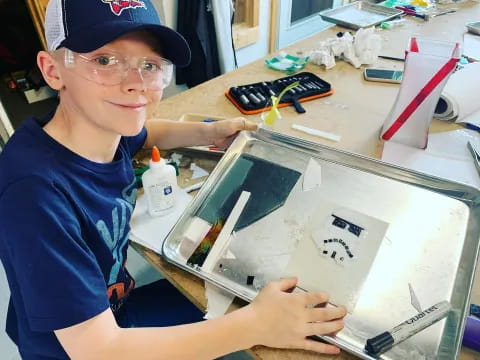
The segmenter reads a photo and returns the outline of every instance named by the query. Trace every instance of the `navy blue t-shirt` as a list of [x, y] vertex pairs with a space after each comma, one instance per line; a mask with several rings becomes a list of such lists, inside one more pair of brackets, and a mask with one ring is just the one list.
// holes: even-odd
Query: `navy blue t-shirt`
[[104, 164], [90, 161], [76, 154], [57, 142], [42, 130], [45, 123], [33, 118], [27, 120], [14, 134], [0, 154], [0, 257], [5, 269], [11, 292], [7, 321], [7, 333], [18, 346], [22, 354], [29, 359], [61, 359], [68, 358], [53, 332], [87, 320], [101, 313], [110, 307], [115, 311], [135, 285], [125, 268], [130, 220], [136, 197], [135, 181], [130, 159], [142, 146], [146, 137], [146, 129], [134, 137], [122, 137], [113, 162]]

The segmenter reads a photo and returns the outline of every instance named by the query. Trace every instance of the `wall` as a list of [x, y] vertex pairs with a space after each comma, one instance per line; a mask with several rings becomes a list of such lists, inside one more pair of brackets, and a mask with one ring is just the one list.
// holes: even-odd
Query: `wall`
[[[162, 23], [172, 28], [176, 28], [177, 8], [177, 0], [152, 0], [152, 4], [153, 3], [161, 19]], [[175, 85], [175, 75], [174, 73], [172, 82], [165, 90], [164, 88], [163, 98], [167, 98], [188, 89], [187, 85]], [[175, 118], [171, 120], [176, 120]]]
[[267, 55], [269, 52], [270, 24], [270, 15], [271, 1], [278, 1], [276, 0], [260, 0], [260, 12], [259, 19], [260, 33], [260, 37], [259, 41], [253, 44], [237, 50], [237, 61], [239, 67], [247, 64]]
[[[237, 50], [237, 62], [239, 67], [249, 63], [268, 54], [269, 42], [270, 12], [270, 2], [273, 0], [260, 0], [260, 39], [256, 43]], [[177, 0], [152, 0], [163, 23], [170, 27], [176, 28], [177, 8]], [[188, 87], [184, 85], [176, 85], [173, 80], [171, 85], [165, 89], [164, 98], [171, 96], [188, 89]]]

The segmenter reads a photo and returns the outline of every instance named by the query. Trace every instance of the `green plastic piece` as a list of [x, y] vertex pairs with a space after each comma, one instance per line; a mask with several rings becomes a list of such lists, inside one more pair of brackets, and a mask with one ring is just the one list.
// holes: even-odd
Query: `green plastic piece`
[[266, 65], [270, 68], [276, 70], [282, 71], [288, 73], [293, 73], [298, 71], [304, 68], [307, 63], [308, 63], [309, 57], [304, 57], [302, 58], [286, 54], [285, 56], [281, 54], [271, 59], [265, 61]]

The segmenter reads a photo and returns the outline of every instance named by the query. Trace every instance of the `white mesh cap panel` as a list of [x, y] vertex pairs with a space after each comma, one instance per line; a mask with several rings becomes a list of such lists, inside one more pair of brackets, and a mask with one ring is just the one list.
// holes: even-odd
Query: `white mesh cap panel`
[[63, 20], [63, 15], [62, 0], [50, 0], [47, 6], [46, 12], [45, 25], [45, 33], [48, 49], [52, 51], [56, 50], [60, 44], [64, 41], [66, 36], [65, 31]]

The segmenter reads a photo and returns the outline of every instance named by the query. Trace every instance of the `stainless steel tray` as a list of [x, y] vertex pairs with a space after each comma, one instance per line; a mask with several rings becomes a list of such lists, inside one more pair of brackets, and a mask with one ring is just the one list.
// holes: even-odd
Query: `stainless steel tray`
[[404, 13], [400, 10], [383, 6], [360, 1], [357, 1], [352, 3], [336, 8], [323, 11], [319, 14], [323, 20], [352, 29], [366, 28], [380, 24], [380, 23], [391, 19]]
[[[317, 194], [332, 199], [358, 211], [388, 222], [389, 227], [360, 293], [355, 310], [345, 318], [346, 328], [335, 337], [323, 336], [326, 341], [336, 344], [363, 359], [454, 359], [459, 352], [479, 250], [480, 222], [480, 191], [471, 187], [394, 166], [372, 159], [303, 140], [261, 129], [255, 133], [242, 132], [231, 146], [169, 234], [163, 245], [163, 256], [170, 262], [248, 301], [252, 300], [264, 283], [279, 277], [295, 246], [309, 204], [319, 200], [310, 193], [307, 197], [294, 189], [282, 209], [285, 219], [272, 217], [272, 221], [263, 223], [284, 236], [271, 238], [247, 232], [235, 246], [235, 259], [224, 259], [230, 266], [210, 272], [188, 265], [179, 252], [185, 230], [204, 202], [211, 197], [241, 154], [249, 154], [303, 173], [311, 158], [322, 166], [322, 181]], [[447, 318], [431, 326], [378, 357], [369, 356], [363, 351], [366, 339], [374, 336], [399, 324], [416, 313], [411, 304], [408, 284], [412, 285], [423, 308], [448, 299], [453, 309]], [[244, 276], [249, 273], [256, 273], [256, 283], [246, 285]], [[258, 258], [269, 258], [277, 261], [258, 263]], [[259, 266], [264, 266], [264, 273], [259, 273]]]
[[476, 21], [478, 22], [470, 22], [466, 23], [466, 25], [468, 32], [472, 33], [476, 35], [480, 35], [480, 21]]

